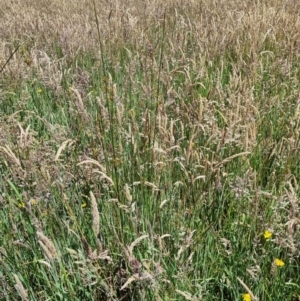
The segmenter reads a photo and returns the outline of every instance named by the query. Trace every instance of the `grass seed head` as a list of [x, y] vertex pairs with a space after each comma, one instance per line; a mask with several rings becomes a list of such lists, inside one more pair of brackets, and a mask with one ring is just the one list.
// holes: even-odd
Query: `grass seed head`
[[91, 210], [93, 221], [93, 226], [94, 232], [96, 236], [97, 238], [100, 232], [100, 217], [97, 202], [95, 197], [92, 191], [90, 191], [91, 206]]
[[40, 230], [41, 231], [37, 231], [37, 235], [39, 239], [39, 244], [40, 244], [42, 248], [49, 260], [51, 260], [57, 257], [58, 253], [55, 246], [51, 240], [47, 237], [46, 237], [44, 233]]
[[14, 274], [14, 276], [16, 283], [15, 287], [18, 291], [22, 299], [23, 300], [27, 301], [29, 300], [28, 298], [28, 294], [27, 289], [26, 291], [23, 285], [18, 276], [19, 275]]

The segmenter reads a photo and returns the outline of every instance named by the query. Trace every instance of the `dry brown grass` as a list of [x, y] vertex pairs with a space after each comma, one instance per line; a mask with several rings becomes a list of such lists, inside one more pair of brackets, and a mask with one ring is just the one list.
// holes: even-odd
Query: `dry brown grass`
[[[158, 61], [153, 61], [159, 52], [158, 38], [160, 33], [152, 30], [166, 21], [166, 46], [165, 55], [166, 62], [175, 64], [175, 69], [167, 65], [162, 71], [161, 78], [166, 85], [178, 71], [186, 77], [182, 91], [173, 91], [169, 88], [169, 94], [180, 93], [184, 96], [196, 83], [191, 81], [190, 73], [195, 73], [194, 78], [201, 79], [207, 72], [206, 61], [213, 65], [216, 57], [230, 50], [237, 53], [236, 64], [228, 88], [233, 92], [228, 100], [230, 109], [224, 108], [219, 109], [228, 126], [227, 139], [241, 140], [236, 137], [237, 127], [243, 132], [245, 139], [239, 143], [246, 149], [256, 141], [256, 132], [254, 120], [257, 116], [257, 104], [253, 103], [253, 85], [257, 78], [257, 71], [263, 56], [276, 56], [276, 53], [261, 50], [266, 38], [282, 52], [277, 61], [288, 77], [290, 73], [288, 62], [299, 55], [300, 43], [299, 33], [300, 23], [298, 14], [299, 4], [294, 1], [232, 1], [189, 1], [188, 3], [180, 1], [148, 1], [144, 3], [133, 1], [117, 1], [110, 5], [103, 1], [97, 1], [97, 8], [104, 51], [114, 60], [115, 54], [121, 46], [133, 48], [137, 54], [132, 56], [132, 68], [136, 68], [136, 60], [140, 59], [145, 63], [144, 67], [158, 68]], [[67, 59], [75, 58], [78, 53], [90, 52], [99, 57], [99, 45], [97, 36], [92, 1], [60, 1], [14, 1], [3, 12], [0, 25], [2, 29], [0, 51], [1, 63], [5, 61], [18, 43], [22, 47], [5, 68], [3, 75], [13, 77], [20, 80], [30, 77], [33, 69], [46, 84], [59, 91], [62, 78], [62, 67]], [[213, 112], [213, 103], [204, 99], [198, 99], [195, 104], [200, 109], [195, 119], [200, 122], [205, 118], [212, 132], [219, 131], [219, 137], [223, 135], [209, 113], [203, 116], [203, 112]], [[217, 84], [216, 88], [210, 92], [210, 98], [217, 97], [226, 98], [225, 91]], [[181, 114], [190, 114], [190, 108], [181, 108]], [[151, 88], [144, 83], [145, 93], [152, 94]], [[215, 77], [221, 77], [223, 70], [219, 70]], [[54, 45], [59, 48], [59, 55], [54, 51]], [[194, 55], [187, 55], [190, 50]], [[241, 69], [246, 75], [242, 76]], [[147, 52], [150, 58], [146, 58]]]
[[[165, 15], [168, 25], [167, 30], [168, 52], [169, 56], [182, 52], [182, 67], [186, 64], [185, 58], [188, 36], [193, 35], [195, 43], [194, 60], [190, 62], [199, 65], [195, 60], [213, 59], [218, 54], [223, 53], [229, 48], [234, 48], [236, 52], [242, 54], [246, 52], [249, 57], [247, 63], [248, 72], [255, 70], [259, 61], [261, 46], [265, 39], [269, 38], [288, 56], [296, 55], [299, 51], [300, 43], [298, 34], [299, 24], [299, 16], [295, 13], [299, 8], [299, 4], [293, 0], [287, 1], [232, 1], [211, 1], [207, 2], [191, 1], [187, 2], [177, 1], [149, 1], [145, 2], [127, 1], [119, 1], [109, 4], [104, 1], [97, 1], [98, 18], [100, 23], [102, 39], [106, 51], [116, 52], [120, 45], [132, 45], [140, 53], [148, 51], [157, 52], [157, 41], [152, 29], [162, 23]], [[66, 1], [62, 3], [58, 1], [33, 1], [23, 0], [5, 4], [2, 9], [1, 28], [1, 61], [4, 61], [17, 43], [21, 44], [19, 55], [15, 56], [5, 70], [5, 74], [13, 74], [16, 78], [28, 76], [27, 72], [32, 68], [36, 68], [42, 75], [51, 77], [55, 75], [57, 66], [68, 56], [74, 57], [80, 51], [84, 52], [89, 51], [99, 54], [99, 44], [97, 38], [92, 1]], [[53, 50], [55, 44], [61, 48], [61, 57], [57, 57]], [[238, 57], [240, 64], [245, 64], [244, 58]], [[199, 74], [205, 70], [199, 70]]]

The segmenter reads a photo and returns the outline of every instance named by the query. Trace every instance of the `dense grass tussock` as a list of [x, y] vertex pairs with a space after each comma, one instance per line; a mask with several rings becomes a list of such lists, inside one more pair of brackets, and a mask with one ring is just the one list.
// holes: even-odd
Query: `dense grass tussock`
[[134, 1], [119, 0], [111, 2], [91, 0], [57, 1], [18, 0], [1, 3], [0, 20], [0, 76], [0, 300], [226, 300], [300, 300], [300, 213], [299, 209], [300, 149], [300, 2], [289, 0]]

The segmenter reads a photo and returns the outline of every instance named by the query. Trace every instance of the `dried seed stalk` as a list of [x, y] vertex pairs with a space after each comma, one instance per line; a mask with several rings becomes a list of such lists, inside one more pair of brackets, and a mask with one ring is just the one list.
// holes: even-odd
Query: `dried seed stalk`
[[96, 236], [98, 236], [100, 231], [99, 229], [100, 221], [99, 213], [97, 204], [96, 199], [92, 191], [90, 191], [91, 205], [91, 209], [93, 220], [93, 228]]

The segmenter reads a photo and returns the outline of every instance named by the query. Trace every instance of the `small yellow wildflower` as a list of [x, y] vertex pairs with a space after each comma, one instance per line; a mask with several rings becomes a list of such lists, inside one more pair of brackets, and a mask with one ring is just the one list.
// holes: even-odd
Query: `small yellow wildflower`
[[251, 295], [248, 293], [246, 293], [242, 295], [243, 301], [251, 301]]
[[276, 258], [274, 262], [277, 267], [282, 267], [286, 264], [280, 259]]
[[268, 230], [266, 230], [263, 235], [264, 235], [264, 237], [266, 240], [272, 237], [273, 233]]
[[81, 206], [82, 208], [86, 208], [87, 204], [85, 203], [84, 202]]
[[38, 93], [42, 93], [43, 91], [40, 87], [37, 91]]
[[25, 208], [25, 203], [24, 202], [20, 202], [18, 205], [19, 208]]

